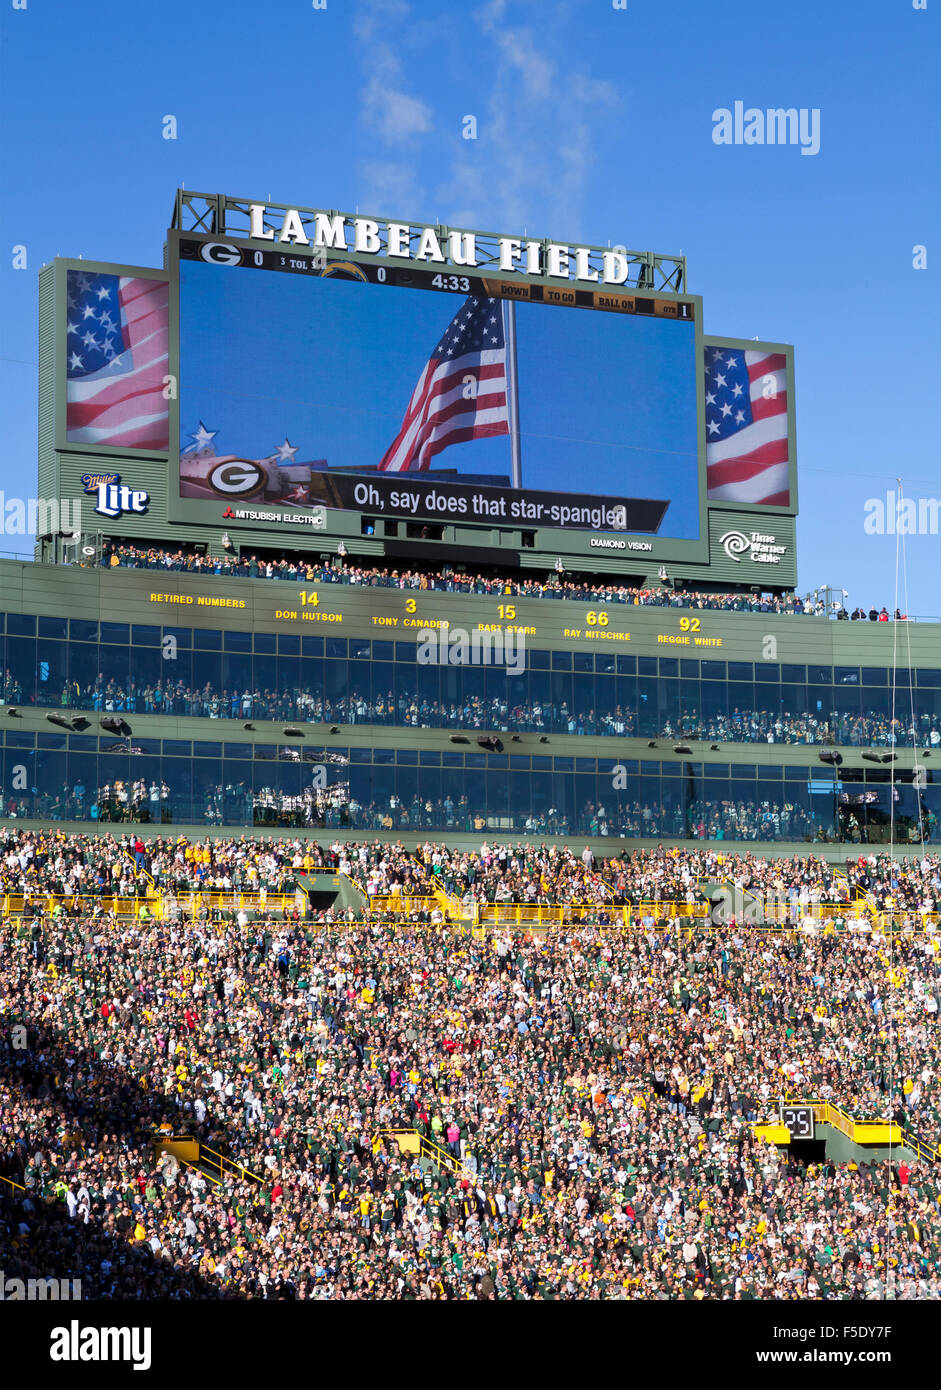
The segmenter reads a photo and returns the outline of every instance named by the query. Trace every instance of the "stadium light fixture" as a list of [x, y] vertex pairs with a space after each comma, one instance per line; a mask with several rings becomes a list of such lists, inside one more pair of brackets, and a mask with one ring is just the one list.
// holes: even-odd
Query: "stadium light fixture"
[[70, 722], [72, 729], [81, 732], [90, 727], [90, 721], [81, 714], [72, 718]]
[[109, 716], [105, 716], [100, 721], [101, 727], [109, 731], [120, 735], [127, 736], [131, 734], [132, 730], [128, 723], [122, 718], [117, 718]]
[[657, 744], [655, 740], [650, 740], [647, 744], [647, 748], [656, 748]]
[[254, 731], [256, 727], [253, 722], [246, 722], [242, 724], [245, 731]]
[[818, 759], [824, 763], [835, 766], [842, 764], [844, 758], [835, 748], [818, 752]]
[[48, 721], [71, 732], [73, 728], [71, 721], [63, 716], [52, 713], [47, 713], [46, 718]]
[[673, 751], [677, 754], [691, 754], [692, 750], [690, 746], [686, 744], [679, 744], [674, 746]]
[[285, 736], [303, 738], [304, 734], [302, 730], [296, 727], [290, 726], [284, 728], [282, 732]]
[[340, 733], [340, 726], [332, 725], [329, 730], [331, 735], [335, 735]]
[[7, 711], [8, 718], [9, 717], [17, 718], [21, 717], [15, 707], [10, 707]]
[[452, 734], [449, 738], [450, 742], [458, 744], [469, 744], [470, 740], [465, 735], [459, 734]]

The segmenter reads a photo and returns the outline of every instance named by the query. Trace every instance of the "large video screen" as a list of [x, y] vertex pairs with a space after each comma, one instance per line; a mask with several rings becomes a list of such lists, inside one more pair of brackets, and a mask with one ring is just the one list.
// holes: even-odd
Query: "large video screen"
[[340, 262], [316, 269], [307, 258], [193, 242], [180, 247], [180, 495], [246, 507], [273, 502], [284, 508], [348, 508], [392, 518], [609, 531], [692, 540], [700, 538], [700, 444], [697, 424], [701, 361], [692, 303], [640, 300], [634, 313], [618, 311], [615, 295], [561, 290], [555, 298], [538, 286], [507, 287], [482, 276]]

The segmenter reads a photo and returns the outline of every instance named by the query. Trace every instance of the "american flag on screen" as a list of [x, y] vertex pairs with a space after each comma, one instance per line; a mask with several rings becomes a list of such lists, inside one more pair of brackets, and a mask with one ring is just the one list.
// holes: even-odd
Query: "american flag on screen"
[[168, 370], [168, 283], [149, 279], [69, 270], [67, 280], [67, 440], [116, 447], [167, 450], [169, 442], [168, 402], [164, 397], [164, 380]]
[[[432, 457], [452, 443], [509, 434], [506, 350], [502, 303], [494, 298], [469, 296], [447, 327], [420, 376], [399, 431], [380, 462], [379, 470], [429, 469]], [[467, 376], [474, 376], [476, 394], [467, 396]]]
[[788, 466], [788, 410], [785, 355], [711, 347], [705, 351], [707, 490], [709, 499], [751, 504], [790, 505]]

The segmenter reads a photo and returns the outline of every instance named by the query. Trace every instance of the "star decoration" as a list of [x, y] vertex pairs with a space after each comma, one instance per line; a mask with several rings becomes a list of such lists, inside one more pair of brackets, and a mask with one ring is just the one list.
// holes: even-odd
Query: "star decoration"
[[206, 451], [218, 431], [208, 431], [201, 420], [198, 429], [195, 433], [191, 434], [191, 438], [194, 442], [184, 450], [185, 453]]

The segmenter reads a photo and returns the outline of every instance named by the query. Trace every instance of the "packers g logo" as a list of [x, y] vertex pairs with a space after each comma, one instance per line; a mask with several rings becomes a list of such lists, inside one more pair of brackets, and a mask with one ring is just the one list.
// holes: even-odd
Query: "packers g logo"
[[231, 265], [240, 265], [242, 258], [242, 253], [240, 249], [228, 243], [209, 242], [201, 244], [199, 254], [204, 261], [214, 264]]
[[267, 479], [267, 474], [263, 467], [253, 460], [231, 459], [218, 464], [212, 468], [207, 477], [207, 483], [219, 496], [230, 497], [249, 497], [262, 490]]

